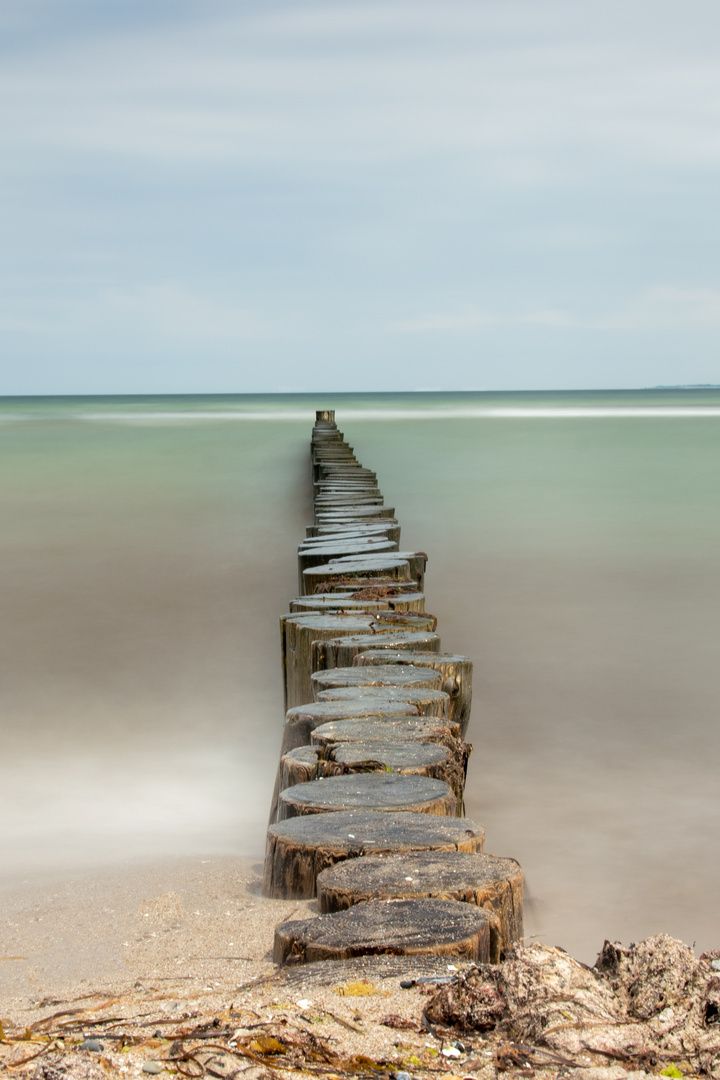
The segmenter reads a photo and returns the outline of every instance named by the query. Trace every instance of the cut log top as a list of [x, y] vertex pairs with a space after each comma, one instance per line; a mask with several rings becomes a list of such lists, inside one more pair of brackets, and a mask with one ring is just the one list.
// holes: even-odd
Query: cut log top
[[312, 730], [334, 718], [347, 718], [393, 716], [406, 716], [413, 717], [418, 715], [417, 707], [407, 703], [380, 700], [363, 705], [359, 702], [315, 702], [293, 708], [286, 713], [281, 752], [283, 754], [297, 746], [310, 744]]
[[378, 772], [369, 772], [326, 777], [300, 783], [284, 790], [280, 795], [279, 818], [283, 819], [303, 814], [313, 814], [359, 808], [388, 811], [412, 811], [453, 817], [457, 811], [457, 800], [445, 782], [424, 775]]
[[465, 819], [437, 816], [413, 812], [391, 812], [360, 810], [348, 810], [290, 818], [272, 825], [268, 828], [263, 887], [263, 896], [289, 899], [314, 897], [318, 872], [343, 860], [367, 854], [431, 849], [444, 850], [481, 851], [484, 839], [483, 827]]
[[523, 873], [516, 860], [478, 853], [429, 851], [415, 851], [381, 856], [370, 855], [340, 863], [322, 872], [317, 878], [317, 897], [322, 912], [338, 911], [369, 900], [400, 898], [446, 898], [491, 908], [500, 920], [502, 949], [508, 949], [523, 937]]
[[386, 714], [381, 717], [345, 717], [315, 725], [308, 740], [315, 746], [323, 748], [343, 742], [358, 742], [425, 741], [444, 741], [447, 735], [457, 739], [460, 729], [442, 718], [423, 716], [394, 716]]
[[419, 710], [411, 704], [381, 698], [364, 702], [356, 700], [346, 701], [317, 701], [294, 707], [286, 712], [286, 721], [292, 724], [310, 720], [324, 723], [332, 719], [384, 716], [419, 716]]
[[291, 958], [295, 962], [309, 962], [323, 960], [340, 960], [361, 955], [391, 953], [397, 955], [431, 954], [466, 958], [480, 963], [496, 963], [498, 959], [498, 923], [493, 913], [449, 900], [407, 900], [391, 902], [378, 901], [319, 918], [286, 922], [276, 928], [273, 956], [274, 962], [280, 964]]
[[294, 598], [290, 603], [290, 614], [310, 613], [314, 611], [331, 613], [345, 611], [356, 613], [391, 611], [405, 611], [422, 612], [424, 608], [424, 594], [416, 592], [398, 593], [395, 597], [385, 598], [359, 599], [351, 592], [338, 592], [336, 593], [318, 593]]
[[444, 691], [428, 688], [421, 688], [410, 686], [366, 686], [357, 685], [348, 687], [336, 687], [320, 691], [315, 698], [319, 701], [357, 701], [370, 702], [374, 700], [387, 700], [411, 703], [417, 706], [421, 713], [434, 716], [447, 717], [450, 698]]
[[440, 670], [442, 667], [460, 663], [472, 665], [472, 661], [468, 657], [457, 654], [429, 652], [425, 654], [421, 652], [414, 652], [410, 653], [404, 650], [396, 650], [389, 655], [386, 651], [381, 654], [368, 649], [361, 660], [357, 660], [357, 664], [406, 664], [421, 665], [426, 664]]
[[484, 839], [484, 830], [482, 826], [468, 819], [438, 817], [417, 813], [347, 810], [319, 815], [312, 815], [289, 819], [270, 826], [267, 835], [274, 840], [284, 838], [303, 846], [333, 848], [338, 854], [336, 861], [366, 854], [430, 849], [468, 851], [481, 851]]
[[398, 665], [356, 666], [331, 669], [315, 672], [310, 676], [316, 698], [322, 691], [345, 687], [357, 687], [362, 686], [386, 688], [391, 687], [407, 688], [411, 687], [440, 689], [441, 674], [433, 669], [414, 667], [410, 664], [402, 666]]
[[361, 591], [350, 592], [346, 591], [327, 593], [317, 593], [306, 596], [298, 596], [290, 602], [290, 613], [332, 612], [349, 611], [354, 613], [384, 611], [401, 611], [424, 612], [425, 594], [413, 591], [392, 590], [392, 594], [384, 596], [381, 590], [367, 590], [371, 595], [364, 597]]
[[394, 553], [390, 556], [379, 556], [375, 557], [365, 556], [359, 557], [349, 562], [338, 559], [305, 570], [303, 575], [306, 583], [306, 592], [309, 584], [319, 583], [323, 578], [335, 575], [340, 576], [361, 578], [365, 576], [382, 575], [400, 579], [411, 580], [410, 565], [407, 559], [396, 557]]
[[440, 636], [434, 633], [419, 631], [402, 631], [394, 632], [382, 627], [380, 632], [373, 634], [351, 634], [344, 637], [331, 638], [324, 641], [318, 641], [313, 644], [313, 662], [312, 666], [314, 670], [348, 666], [353, 662], [355, 656], [367, 649], [412, 649], [425, 650], [440, 649]]
[[469, 724], [472, 696], [472, 683], [473, 665], [469, 658], [458, 654], [423, 652], [410, 652], [402, 649], [389, 653], [385, 650], [381, 651], [379, 643], [376, 647], [363, 651], [362, 657], [355, 657], [352, 662], [359, 666], [379, 664], [410, 663], [420, 666], [430, 666], [442, 673], [442, 687], [450, 696], [450, 715], [460, 723], [464, 735]]
[[[421, 741], [394, 741], [369, 740], [361, 742], [344, 742], [333, 745], [328, 751], [332, 760], [347, 767], [355, 767], [370, 763], [375, 763], [388, 770], [400, 772], [413, 772], [445, 763], [449, 755], [448, 749], [441, 744]], [[306, 748], [318, 752], [320, 748], [316, 745]]]

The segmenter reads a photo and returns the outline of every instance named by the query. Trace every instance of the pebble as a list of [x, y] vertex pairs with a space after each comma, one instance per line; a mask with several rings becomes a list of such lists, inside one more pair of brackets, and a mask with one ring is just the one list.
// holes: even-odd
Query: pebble
[[151, 1061], [146, 1063], [142, 1066], [142, 1072], [150, 1074], [158, 1074], [162, 1072], [164, 1067], [160, 1063]]
[[[400, 988], [404, 989], [408, 989], [412, 988], [415, 984], [415, 980], [410, 979], [400, 980]], [[395, 1074], [399, 1077], [405, 1074]]]
[[93, 1052], [101, 1052], [104, 1048], [102, 1043], [93, 1039], [85, 1039], [80, 1045], [80, 1049], [87, 1050]]
[[720, 959], [714, 959], [711, 963], [711, 967], [713, 970], [720, 971]]
[[401, 1071], [394, 1074], [396, 1080], [412, 1080], [411, 1074], [404, 1071]]
[[461, 1053], [453, 1044], [453, 1046], [442, 1048], [442, 1055], [448, 1058], [453, 1058], [453, 1059], [461, 1057]]

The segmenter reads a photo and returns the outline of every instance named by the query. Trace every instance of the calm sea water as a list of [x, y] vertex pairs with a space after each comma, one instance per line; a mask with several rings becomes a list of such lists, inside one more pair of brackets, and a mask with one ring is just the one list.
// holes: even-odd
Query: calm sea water
[[486, 825], [488, 851], [519, 858], [528, 876], [528, 931], [592, 961], [605, 936], [629, 941], [663, 930], [703, 947], [720, 944], [717, 899], [720, 889], [720, 392], [651, 391], [638, 393], [334, 395], [0, 400], [2, 740], [0, 758], [0, 878], [8, 882], [44, 872], [204, 852], [261, 855], [282, 724], [278, 620], [296, 589], [295, 547], [311, 517], [308, 445], [315, 407], [336, 407], [338, 423], [363, 463], [374, 468], [403, 525], [403, 545], [428, 551], [427, 608], [438, 615], [444, 648], [470, 655], [476, 664], [467, 814]]

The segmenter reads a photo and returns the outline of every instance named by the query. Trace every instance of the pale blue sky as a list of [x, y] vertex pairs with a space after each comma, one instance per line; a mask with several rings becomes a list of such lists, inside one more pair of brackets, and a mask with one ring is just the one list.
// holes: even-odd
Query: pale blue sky
[[221, 0], [0, 0], [0, 84], [2, 215], [0, 227], [0, 393], [247, 392], [282, 390], [518, 389], [620, 387], [720, 381], [720, 8], [716, 0], [369, 0], [325, 3]]

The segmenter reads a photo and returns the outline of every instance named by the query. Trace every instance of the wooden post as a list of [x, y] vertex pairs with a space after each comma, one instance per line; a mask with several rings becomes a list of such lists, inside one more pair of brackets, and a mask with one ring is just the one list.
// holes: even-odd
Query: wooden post
[[375, 472], [362, 466], [336, 424], [334, 410], [317, 410], [310, 448], [315, 520], [298, 546], [299, 593], [281, 622], [286, 719], [267, 840], [263, 886], [265, 896], [292, 899], [318, 895], [323, 917], [282, 924], [275, 932], [275, 962], [344, 958], [381, 953], [448, 955], [492, 964], [522, 936], [522, 872], [515, 861], [482, 855], [484, 830], [461, 816], [470, 745], [463, 740], [469, 721], [472, 690], [472, 662], [465, 656], [441, 652], [436, 618], [425, 612], [425, 552], [399, 550], [400, 530], [393, 506], [386, 506]]

